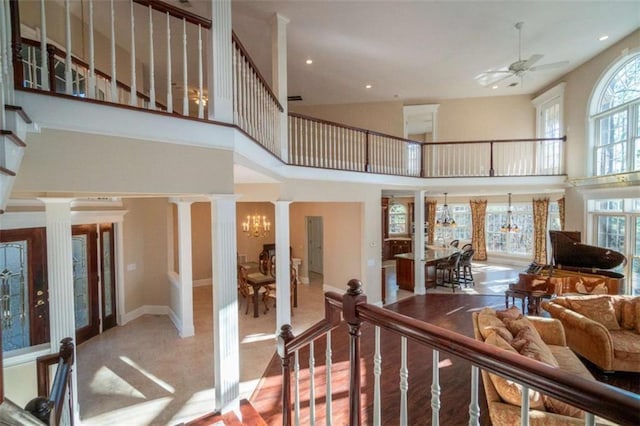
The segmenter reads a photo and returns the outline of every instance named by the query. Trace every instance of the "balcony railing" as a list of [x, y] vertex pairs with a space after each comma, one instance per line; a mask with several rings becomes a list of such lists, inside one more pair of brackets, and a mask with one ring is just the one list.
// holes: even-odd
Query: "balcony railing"
[[[203, 50], [203, 43], [212, 27], [212, 22], [159, 0], [134, 0], [130, 2], [91, 2], [81, 29], [88, 33], [88, 58], [69, 56], [65, 52], [79, 50], [71, 45], [72, 21], [69, 11], [65, 9], [65, 40], [52, 41], [47, 38], [46, 25], [47, 9], [59, 4], [11, 0], [11, 19], [19, 19], [18, 4], [30, 9], [27, 15], [40, 17], [39, 40], [24, 38], [13, 27], [12, 46], [15, 86], [47, 91], [204, 119], [207, 115], [207, 103], [211, 88], [206, 86], [203, 77], [207, 56], [214, 52]], [[560, 176], [565, 174], [564, 157], [566, 137], [558, 138], [440, 142], [420, 142], [293, 113], [288, 116], [288, 150], [282, 148], [283, 107], [236, 35], [232, 33], [231, 42], [233, 123], [257, 143], [289, 165], [422, 178], [516, 176]], [[94, 15], [99, 15], [112, 35], [97, 42], [98, 32], [94, 30]], [[116, 33], [131, 35], [127, 51], [115, 43]], [[115, 22], [114, 17], [129, 14], [129, 20]], [[98, 62], [111, 70], [97, 69]], [[163, 63], [155, 60], [156, 56], [167, 58]], [[100, 45], [101, 57], [94, 55]], [[163, 49], [162, 55], [157, 54], [154, 49]], [[282, 153], [288, 151], [288, 157], [284, 159]]]
[[[449, 398], [444, 409], [469, 412], [469, 425], [480, 425], [479, 372], [483, 370], [499, 375], [522, 386], [522, 405], [528, 407], [528, 389], [532, 389], [585, 411], [585, 425], [594, 424], [594, 414], [618, 424], [638, 424], [640, 396], [593, 380], [589, 380], [519, 355], [500, 351], [472, 338], [367, 303], [360, 281], [351, 280], [344, 295], [332, 292], [325, 293], [325, 318], [294, 338], [289, 325], [284, 325], [279, 336], [278, 353], [282, 361], [282, 425], [299, 424], [302, 417], [308, 425], [323, 421], [329, 425], [335, 414], [350, 425], [364, 424], [363, 407], [367, 406], [367, 424], [382, 425], [384, 419], [394, 418], [393, 424], [407, 425], [410, 416], [435, 425], [440, 424], [441, 394], [447, 394], [447, 387], [460, 385], [440, 379], [440, 353], [461, 358], [470, 363], [471, 394], [468, 401]], [[432, 350], [432, 378], [417, 376], [408, 370], [408, 341]], [[349, 366], [348, 379], [343, 363], [333, 363], [330, 332], [341, 324], [341, 318], [347, 323], [349, 338]], [[395, 404], [382, 397], [395, 391], [381, 386], [384, 365], [381, 361], [387, 357], [393, 360], [394, 371], [399, 371], [399, 400]], [[367, 359], [360, 350], [361, 329], [365, 323], [375, 326], [373, 359]], [[418, 382], [422, 393], [431, 392], [431, 404], [418, 407], [408, 401], [409, 377], [410, 373], [414, 384]], [[313, 345], [326, 346], [324, 365], [315, 372], [315, 357], [318, 352]], [[381, 330], [384, 330], [385, 341], [398, 341], [392, 354], [381, 352]], [[529, 425], [529, 409], [521, 409], [521, 425]], [[362, 377], [367, 377], [366, 389], [373, 387], [373, 400], [360, 401], [371, 393], [366, 391]], [[348, 381], [348, 405], [344, 401], [345, 380]], [[324, 406], [323, 412], [316, 412], [317, 400]], [[314, 394], [324, 386], [324, 396]], [[364, 370], [373, 364], [373, 374]], [[308, 360], [301, 359], [303, 352], [308, 354]], [[410, 406], [419, 412], [409, 412]]]

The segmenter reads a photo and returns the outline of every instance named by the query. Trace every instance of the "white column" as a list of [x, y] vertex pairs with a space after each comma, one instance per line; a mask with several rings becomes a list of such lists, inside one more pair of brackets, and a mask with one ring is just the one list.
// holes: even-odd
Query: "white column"
[[212, 195], [211, 200], [212, 246], [213, 323], [214, 335], [214, 362], [215, 408], [221, 410], [238, 408], [239, 404], [239, 339], [237, 285], [237, 262], [236, 223], [236, 197], [232, 195]]
[[[75, 329], [73, 271], [71, 212], [71, 198], [45, 198], [40, 200], [45, 204], [48, 282], [49, 304], [50, 343], [52, 352], [58, 352], [60, 341], [67, 336], [75, 339]], [[74, 417], [79, 421], [79, 406], [77, 394], [77, 366], [73, 369], [72, 378], [72, 384], [74, 407]]]
[[287, 41], [286, 30], [289, 20], [283, 16], [276, 13], [272, 18], [271, 25], [272, 29], [272, 82], [273, 90], [284, 110], [279, 115], [279, 130], [280, 158], [287, 163], [288, 157], [288, 132], [287, 83]]
[[116, 288], [117, 302], [117, 325], [123, 325], [126, 312], [125, 307], [125, 268], [124, 261], [125, 257], [124, 252], [124, 226], [121, 222], [115, 224], [115, 246], [117, 266], [116, 273], [116, 282], [117, 290]]
[[276, 255], [276, 284], [277, 288], [276, 309], [276, 330], [279, 331], [282, 325], [291, 323], [291, 306], [290, 271], [289, 267], [290, 257], [289, 207], [290, 201], [283, 201], [279, 200], [273, 202], [275, 206], [275, 233]]
[[413, 249], [414, 263], [414, 294], [422, 295], [426, 293], [425, 282], [425, 260], [424, 256], [425, 238], [424, 234], [425, 212], [425, 190], [420, 190], [415, 192], [414, 197], [414, 245]]
[[212, 120], [233, 123], [233, 77], [231, 26], [231, 0], [211, 0], [212, 16], [216, 17], [210, 32], [211, 42], [211, 51], [207, 53], [208, 64], [207, 71], [208, 75], [209, 101], [208, 118]]
[[171, 200], [177, 205], [178, 241], [178, 255], [180, 288], [179, 292], [180, 316], [181, 329], [179, 333], [181, 337], [189, 337], [194, 335], [193, 312], [193, 289], [192, 266], [192, 243], [191, 220], [191, 201], [177, 201]]

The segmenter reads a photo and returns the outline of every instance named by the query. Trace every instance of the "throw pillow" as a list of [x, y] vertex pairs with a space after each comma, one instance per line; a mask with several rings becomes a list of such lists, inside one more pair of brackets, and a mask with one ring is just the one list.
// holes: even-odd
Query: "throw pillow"
[[500, 334], [505, 340], [509, 341], [513, 340], [513, 336], [505, 326], [503, 322], [495, 315], [495, 311], [488, 309], [483, 309], [478, 315], [478, 328], [484, 340], [485, 339], [495, 332]]
[[[501, 399], [505, 402], [517, 406], [521, 406], [522, 392], [522, 385], [513, 381], [494, 374], [489, 373], [490, 379]], [[491, 333], [484, 342], [513, 353], [517, 353], [509, 344], [496, 333]], [[529, 401], [531, 409], [544, 409], [544, 403], [542, 399], [542, 395], [538, 392], [531, 389], [529, 391]]]
[[584, 419], [584, 411], [578, 408], [558, 400], [550, 397], [546, 395], [543, 395], [543, 400], [545, 408], [550, 412], [571, 417]]
[[570, 300], [571, 309], [585, 316], [590, 319], [600, 323], [605, 326], [608, 330], [620, 330], [613, 304], [610, 298], [606, 296], [602, 297], [595, 297], [575, 299]]
[[523, 316], [516, 319], [505, 318], [504, 323], [506, 327], [514, 336], [518, 334], [521, 330], [529, 328], [532, 332], [539, 335], [535, 327], [527, 317]]
[[634, 299], [631, 300], [625, 300], [621, 301], [621, 322], [620, 324], [622, 328], [630, 330], [635, 330], [636, 320], [635, 306], [638, 302]]
[[514, 338], [511, 344], [520, 354], [555, 367], [560, 366], [548, 346], [544, 342], [535, 329], [523, 328]]
[[635, 306], [635, 332], [639, 334], [640, 334], [640, 301], [636, 301]]
[[505, 310], [500, 310], [496, 311], [496, 315], [500, 320], [504, 320], [506, 318], [513, 319], [517, 319], [521, 317], [522, 316], [522, 312], [516, 307], [515, 306], [511, 306], [511, 307]]

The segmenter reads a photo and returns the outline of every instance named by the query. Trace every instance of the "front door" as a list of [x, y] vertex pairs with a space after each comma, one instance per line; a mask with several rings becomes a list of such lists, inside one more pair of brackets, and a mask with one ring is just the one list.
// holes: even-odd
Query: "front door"
[[106, 330], [116, 325], [115, 272], [114, 253], [114, 228], [113, 224], [102, 224], [99, 226], [100, 232], [100, 267], [101, 275], [100, 286], [102, 302], [102, 331]]
[[49, 338], [49, 316], [45, 228], [31, 228], [30, 229], [0, 230], [0, 302], [3, 352], [15, 350], [48, 342]]
[[74, 308], [76, 328], [76, 340], [79, 344], [98, 334], [100, 330], [99, 321], [100, 315], [98, 293], [97, 240], [97, 230], [95, 225], [74, 225], [72, 229], [73, 280], [74, 284]]

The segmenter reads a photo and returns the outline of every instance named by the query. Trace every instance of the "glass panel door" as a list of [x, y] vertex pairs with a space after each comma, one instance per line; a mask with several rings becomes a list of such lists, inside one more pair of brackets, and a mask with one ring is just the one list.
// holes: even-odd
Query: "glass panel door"
[[101, 270], [102, 311], [102, 325], [103, 331], [116, 325], [116, 307], [114, 249], [114, 233], [112, 224], [102, 224], [100, 227], [100, 248]]
[[31, 229], [3, 230], [0, 234], [0, 319], [2, 330], [2, 342], [3, 352], [13, 351], [48, 342], [49, 338], [48, 317], [48, 296], [46, 276], [46, 253], [43, 228], [33, 228]]
[[97, 234], [95, 225], [79, 225], [72, 228], [72, 246], [74, 293], [74, 310], [76, 325], [76, 338], [78, 345], [99, 333], [99, 317], [98, 294], [97, 258], [96, 245]]

